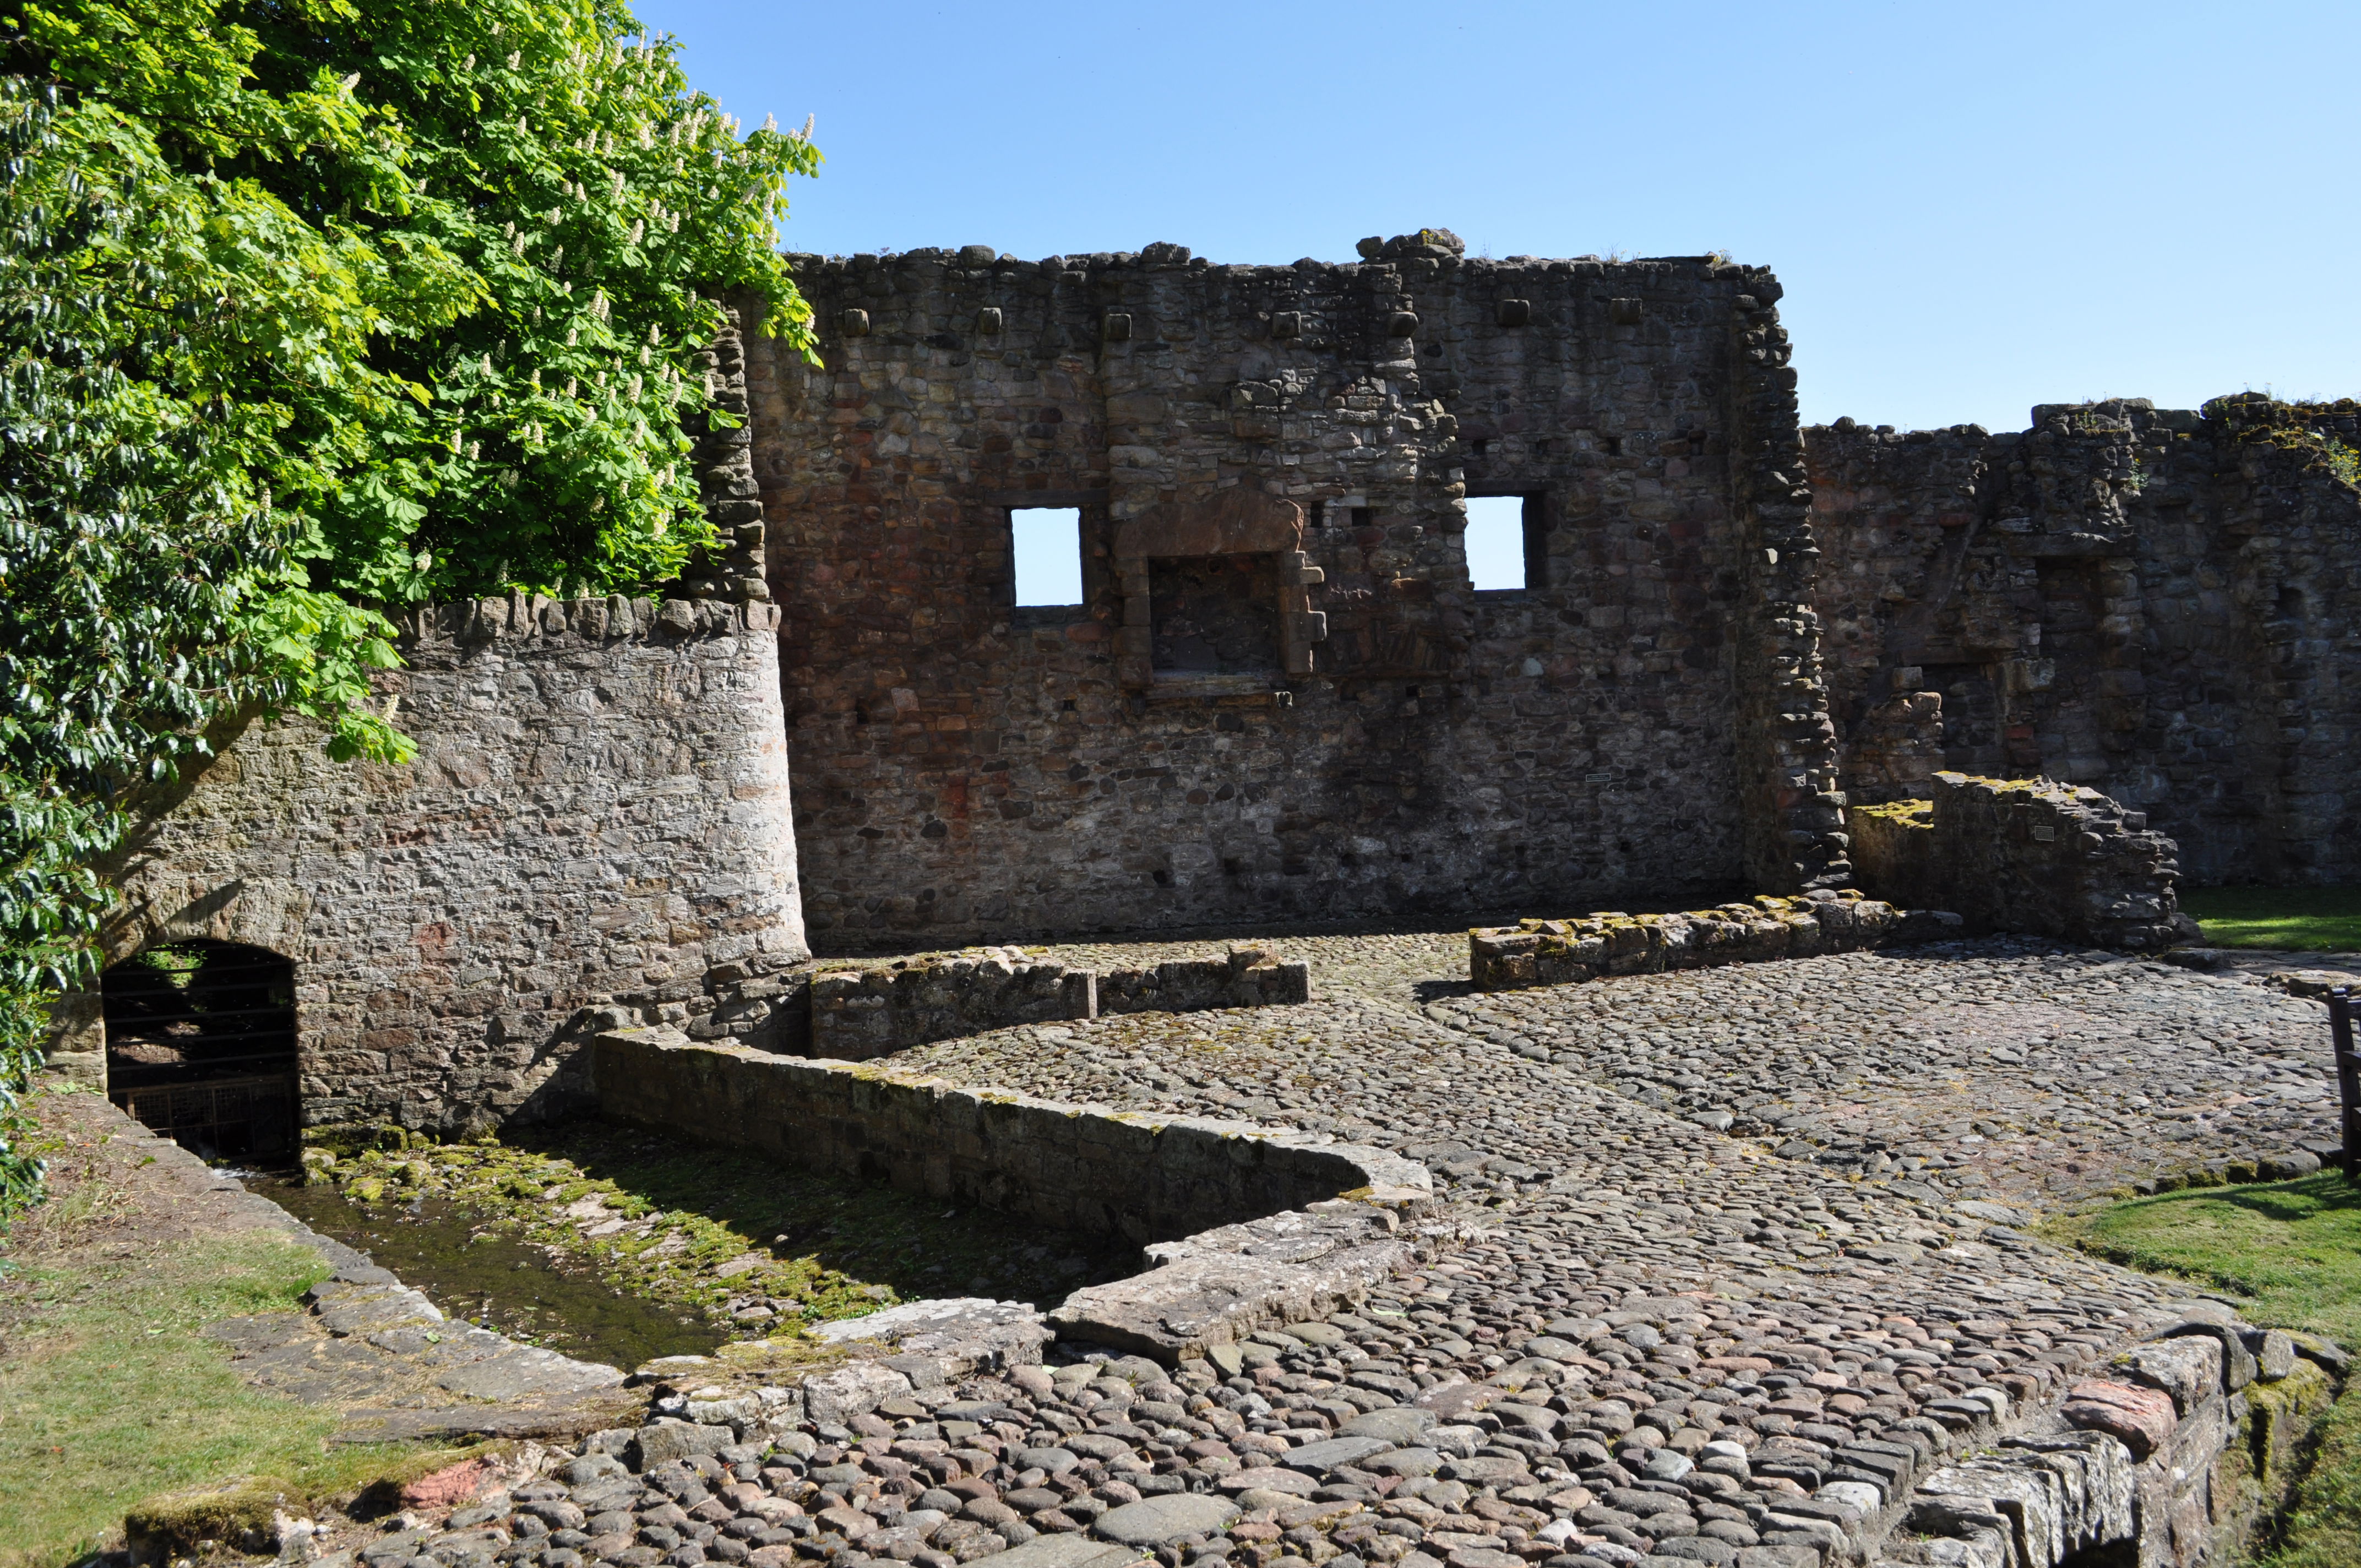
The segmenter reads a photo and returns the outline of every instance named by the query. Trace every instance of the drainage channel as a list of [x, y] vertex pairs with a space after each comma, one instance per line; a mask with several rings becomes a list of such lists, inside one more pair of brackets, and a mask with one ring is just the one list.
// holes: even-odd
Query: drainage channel
[[302, 1171], [253, 1179], [249, 1183], [313, 1229], [367, 1253], [451, 1314], [573, 1357], [631, 1368], [661, 1355], [706, 1353], [725, 1341], [773, 1337], [916, 1299], [972, 1295], [1051, 1306], [1077, 1288], [1132, 1275], [1142, 1263], [1137, 1248], [1110, 1238], [1077, 1235], [866, 1182], [817, 1176], [741, 1152], [694, 1146], [636, 1127], [588, 1122], [514, 1132], [506, 1141], [439, 1145], [387, 1126], [315, 1133]]
[[705, 1354], [732, 1336], [730, 1327], [632, 1292], [588, 1264], [569, 1263], [496, 1220], [445, 1199], [366, 1203], [327, 1185], [279, 1175], [247, 1182], [315, 1232], [353, 1246], [432, 1299], [445, 1311], [523, 1343], [628, 1370], [660, 1356]]

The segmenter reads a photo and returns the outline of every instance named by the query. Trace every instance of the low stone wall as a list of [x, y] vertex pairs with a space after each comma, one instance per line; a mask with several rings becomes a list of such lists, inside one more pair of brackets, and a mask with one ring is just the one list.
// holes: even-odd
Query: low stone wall
[[1086, 1019], [1096, 1015], [1095, 976], [1087, 970], [990, 952], [926, 963], [815, 973], [810, 982], [810, 1055], [820, 1058], [859, 1062], [939, 1039], [969, 1036], [1016, 1025], [1061, 1019]]
[[992, 949], [925, 962], [818, 973], [810, 982], [810, 1055], [859, 1062], [935, 1041], [1018, 1025], [1060, 1019], [1090, 1019], [1104, 1014], [1278, 1005], [1309, 1000], [1308, 968], [1301, 962], [1276, 962], [1259, 949], [1241, 948], [1224, 959], [1172, 960], [1145, 969], [1093, 971], [1026, 959], [1021, 949]]
[[[2327, 1404], [2346, 1358], [2328, 1343], [2242, 1323], [2206, 1302], [2206, 1317], [2175, 1323], [2114, 1358], [2103, 1376], [2074, 1384], [2062, 1406], [1978, 1457], [1934, 1469], [1911, 1492], [1902, 1523], [1912, 1534], [1959, 1544], [1925, 1552], [1920, 1560], [1993, 1568], [2052, 1568], [2075, 1560], [2136, 1563], [2150, 1568], [2191, 1568], [2239, 1556], [2240, 1538], [2281, 1477], [2277, 1474], [2305, 1416]], [[2253, 1487], [2243, 1487], [2223, 1462], [2244, 1447]], [[1867, 1512], [1880, 1477], [1873, 1470], [1861, 1474], [1858, 1501]]]
[[1152, 1011], [1180, 1012], [1301, 1003], [1310, 1000], [1308, 967], [1303, 961], [1278, 961], [1258, 948], [1234, 948], [1225, 959], [1173, 959], [1146, 969], [1109, 970], [1097, 978], [1097, 1005], [1101, 1014]]
[[961, 1089], [939, 1079], [895, 1076], [873, 1067], [788, 1058], [742, 1047], [695, 1045], [674, 1030], [628, 1028], [595, 1036], [591, 1078], [604, 1113], [751, 1149], [821, 1172], [886, 1180], [930, 1197], [979, 1205], [1058, 1227], [1125, 1237], [1144, 1245], [1303, 1207], [1345, 1193], [1375, 1194], [1378, 1202], [1414, 1203], [1432, 1191], [1423, 1166], [1376, 1149], [1320, 1140], [1317, 1135], [1197, 1118], [1160, 1118], [1061, 1104], [1012, 1093]]
[[1942, 915], [1927, 911], [1911, 914], [1850, 891], [1819, 891], [1796, 898], [1765, 896], [1706, 910], [1635, 916], [1606, 912], [1572, 919], [1525, 919], [1513, 927], [1476, 928], [1470, 932], [1470, 970], [1475, 988], [1484, 991], [1585, 981], [1605, 975], [1655, 972], [1855, 950], [1890, 939], [1939, 935], [1948, 927]]
[[1941, 771], [1932, 775], [1932, 798], [1855, 808], [1850, 817], [1855, 863], [1864, 887], [1895, 904], [1956, 910], [1969, 933], [2015, 931], [2130, 951], [2160, 950], [2178, 939], [2178, 848], [2170, 838], [2147, 829], [2146, 817], [2091, 789], [2038, 779], [2006, 782]]

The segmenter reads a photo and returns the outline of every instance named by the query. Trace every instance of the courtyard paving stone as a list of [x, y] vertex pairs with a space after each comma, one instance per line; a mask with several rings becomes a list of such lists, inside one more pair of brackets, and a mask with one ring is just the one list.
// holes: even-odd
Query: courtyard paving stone
[[[1464, 933], [1278, 938], [1264, 945], [1313, 965], [1315, 998], [1305, 1005], [1025, 1025], [899, 1053], [894, 1069], [1068, 1101], [1290, 1125], [1402, 1152], [1429, 1166], [1454, 1242], [1350, 1311], [1271, 1332], [1178, 1369], [1059, 1344], [1050, 1364], [913, 1394], [839, 1425], [807, 1420], [774, 1452], [723, 1446], [630, 1476], [584, 1475], [569, 1500], [608, 1533], [538, 1536], [514, 1511], [505, 1561], [653, 1563], [894, 1560], [942, 1568], [1068, 1536], [1154, 1546], [1168, 1564], [1428, 1568], [1815, 1563], [1936, 1464], [2065, 1394], [2129, 1341], [2193, 1311], [2190, 1288], [2047, 1245], [2024, 1229], [2037, 1214], [2130, 1182], [2324, 1139], [2334, 1120], [2323, 1010], [2238, 970], [2216, 974], [2006, 938], [1478, 995], [1466, 986]], [[1178, 945], [1061, 949], [1068, 961], [1138, 962]]]

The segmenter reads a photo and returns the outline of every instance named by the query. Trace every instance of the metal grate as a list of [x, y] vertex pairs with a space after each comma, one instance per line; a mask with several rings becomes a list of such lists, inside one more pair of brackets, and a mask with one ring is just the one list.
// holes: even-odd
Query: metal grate
[[111, 1099], [142, 1123], [205, 1157], [281, 1160], [296, 1148], [297, 1057], [292, 963], [265, 949], [220, 942], [192, 941], [151, 948], [107, 970], [103, 982]]
[[193, 1082], [110, 1091], [110, 1098], [141, 1124], [208, 1157], [271, 1161], [290, 1159], [296, 1153], [294, 1076], [291, 1073], [258, 1077], [207, 1079]]

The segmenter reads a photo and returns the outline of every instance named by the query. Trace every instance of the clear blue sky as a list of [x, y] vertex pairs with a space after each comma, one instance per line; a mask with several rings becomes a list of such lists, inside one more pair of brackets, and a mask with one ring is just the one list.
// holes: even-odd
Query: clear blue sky
[[822, 176], [796, 183], [789, 247], [829, 253], [987, 243], [1027, 258], [1177, 241], [1222, 262], [1351, 258], [1356, 238], [1439, 224], [1490, 256], [1730, 252], [1782, 277], [1806, 420], [2021, 428], [2031, 403], [2125, 394], [2176, 407], [2251, 387], [2294, 398], [2361, 394], [2361, 313], [2355, 302], [2361, 220], [2350, 168], [2361, 120], [2361, 4], [1686, 4], [1104, 3], [806, 5], [776, 0], [641, 0], [642, 20], [680, 38], [691, 79], [751, 124], [817, 115]]

